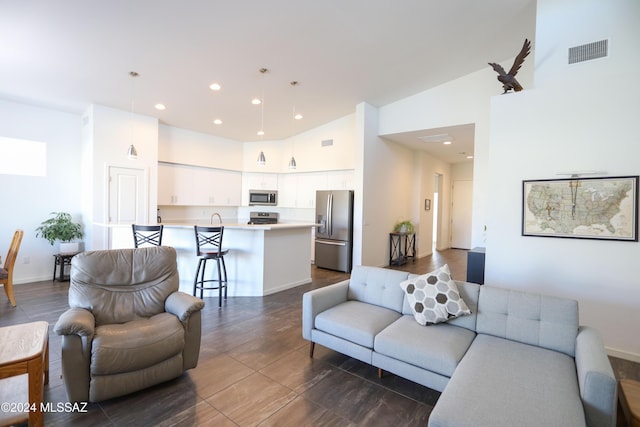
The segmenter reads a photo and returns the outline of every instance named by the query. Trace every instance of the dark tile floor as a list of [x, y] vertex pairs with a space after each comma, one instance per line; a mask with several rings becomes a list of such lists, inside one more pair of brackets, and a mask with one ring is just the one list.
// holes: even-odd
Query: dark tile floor
[[[391, 374], [378, 379], [376, 368], [317, 345], [313, 360], [308, 357], [308, 342], [301, 338], [301, 297], [304, 292], [348, 278], [346, 274], [312, 268], [313, 283], [265, 297], [228, 298], [222, 309], [217, 309], [217, 298], [205, 298], [206, 306], [203, 312], [203, 333], [199, 365], [177, 379], [128, 396], [87, 406], [87, 413], [45, 413], [45, 425], [56, 426], [302, 426], [401, 426], [424, 425], [440, 393]], [[39, 320], [50, 322], [50, 384], [45, 387], [45, 400], [49, 402], [66, 402], [60, 367], [60, 339], [53, 331], [53, 326], [62, 312], [67, 309], [68, 283], [46, 281], [15, 286], [18, 308], [12, 308], [7, 301], [0, 302], [0, 326]], [[446, 250], [397, 268], [422, 274], [445, 263], [449, 263], [454, 279], [464, 280], [466, 275], [466, 250]], [[639, 364], [611, 358], [617, 376], [640, 379]]]

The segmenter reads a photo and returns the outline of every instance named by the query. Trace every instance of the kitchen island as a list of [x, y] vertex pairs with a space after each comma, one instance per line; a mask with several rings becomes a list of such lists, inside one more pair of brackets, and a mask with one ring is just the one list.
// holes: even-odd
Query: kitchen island
[[[263, 296], [311, 282], [311, 261], [312, 229], [317, 224], [303, 223], [283, 223], [263, 225], [255, 225], [232, 223], [224, 225], [223, 248], [230, 250], [225, 256], [228, 279], [228, 297], [237, 296]], [[193, 282], [197, 265], [194, 225], [211, 226], [211, 224], [164, 223], [162, 245], [174, 247], [177, 251], [178, 267], [180, 278], [180, 290], [191, 294], [193, 290]], [[133, 247], [131, 226], [112, 225], [111, 230], [110, 248]], [[207, 266], [207, 277], [216, 273], [215, 263], [209, 262]], [[205, 291], [205, 296], [217, 296], [217, 291]]]

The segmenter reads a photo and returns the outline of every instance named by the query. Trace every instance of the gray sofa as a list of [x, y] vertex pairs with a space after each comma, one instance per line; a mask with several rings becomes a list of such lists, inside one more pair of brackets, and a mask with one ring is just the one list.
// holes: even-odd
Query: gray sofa
[[380, 368], [379, 373], [387, 371], [442, 392], [430, 416], [429, 426], [511, 426], [587, 426], [592, 427], [615, 426], [617, 390], [615, 377], [598, 333], [592, 328], [578, 325], [578, 303], [572, 300], [456, 281], [460, 293], [472, 313], [431, 326], [422, 326], [415, 320], [400, 283], [411, 276], [406, 272], [374, 267], [359, 266], [354, 268], [349, 280], [305, 293], [303, 297], [303, 337], [310, 341], [310, 357], [316, 343]]
[[62, 372], [67, 396], [70, 402], [87, 401], [96, 402], [124, 395], [180, 376], [185, 370], [196, 367], [199, 356], [201, 337], [201, 311], [205, 302], [195, 297], [178, 291], [179, 283], [175, 249], [168, 247], [150, 247], [136, 249], [106, 250], [80, 253], [72, 259], [69, 299], [70, 309], [62, 314], [55, 326], [55, 332], [62, 337]]

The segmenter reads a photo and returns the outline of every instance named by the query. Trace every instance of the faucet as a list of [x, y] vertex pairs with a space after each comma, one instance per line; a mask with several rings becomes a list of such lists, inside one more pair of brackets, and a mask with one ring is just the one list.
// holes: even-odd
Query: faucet
[[222, 219], [219, 213], [215, 212], [211, 214], [210, 219], [210, 224], [213, 224], [213, 217], [216, 216], [217, 216], [220, 226], [222, 223]]

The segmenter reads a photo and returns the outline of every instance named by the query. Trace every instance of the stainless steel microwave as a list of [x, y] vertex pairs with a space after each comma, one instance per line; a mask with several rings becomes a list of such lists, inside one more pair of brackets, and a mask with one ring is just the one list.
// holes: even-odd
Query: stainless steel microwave
[[277, 190], [249, 190], [249, 205], [252, 206], [258, 205], [269, 206], [277, 206]]

